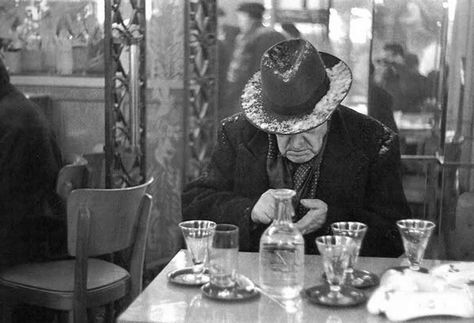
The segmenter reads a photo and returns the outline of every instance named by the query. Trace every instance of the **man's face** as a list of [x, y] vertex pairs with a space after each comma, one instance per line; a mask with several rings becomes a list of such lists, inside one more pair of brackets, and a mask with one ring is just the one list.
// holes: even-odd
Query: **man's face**
[[244, 33], [248, 32], [255, 21], [255, 20], [246, 13], [245, 12], [237, 11], [237, 22], [241, 32]]
[[326, 122], [315, 128], [302, 133], [291, 135], [276, 135], [277, 138], [278, 148], [282, 156], [287, 158], [294, 163], [303, 163], [308, 161], [318, 154], [321, 149], [324, 137], [328, 129]]
[[387, 62], [392, 63], [403, 64], [403, 57], [398, 54], [397, 54], [390, 50], [384, 50], [383, 52], [384, 60]]

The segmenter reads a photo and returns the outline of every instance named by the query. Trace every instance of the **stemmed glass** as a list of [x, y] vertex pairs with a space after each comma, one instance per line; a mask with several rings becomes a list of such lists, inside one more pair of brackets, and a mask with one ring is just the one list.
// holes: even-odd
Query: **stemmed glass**
[[358, 288], [364, 288], [374, 286], [378, 284], [378, 277], [374, 274], [368, 271], [354, 268], [357, 262], [361, 246], [368, 228], [366, 224], [359, 222], [337, 222], [330, 225], [334, 235], [346, 236], [350, 237], [354, 240], [355, 246], [352, 250], [352, 253], [349, 259], [349, 264], [346, 273], [345, 284]]
[[351, 255], [355, 246], [355, 242], [351, 237], [343, 236], [322, 236], [315, 239], [319, 251], [322, 256], [324, 269], [329, 288], [327, 284], [312, 287], [305, 290], [305, 293], [309, 300], [321, 304], [335, 306], [348, 306], [357, 304], [362, 302], [366, 299], [364, 293], [354, 288], [343, 285], [345, 277], [345, 273], [349, 264]]
[[216, 226], [215, 222], [204, 220], [192, 220], [179, 223], [179, 227], [181, 228], [187, 247], [189, 255], [192, 260], [193, 264], [191, 279], [192, 280], [197, 283], [205, 283], [209, 281], [209, 275], [204, 275], [204, 271], [209, 255], [209, 249], [212, 241]]
[[409, 269], [415, 271], [425, 271], [420, 266], [429, 240], [435, 225], [433, 222], [427, 220], [413, 219], [404, 219], [396, 222], [398, 228], [402, 238], [405, 252], [409, 262]]

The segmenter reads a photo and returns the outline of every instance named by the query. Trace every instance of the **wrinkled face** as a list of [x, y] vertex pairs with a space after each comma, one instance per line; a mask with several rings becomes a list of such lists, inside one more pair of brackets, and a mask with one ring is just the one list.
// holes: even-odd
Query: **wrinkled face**
[[321, 125], [315, 128], [302, 133], [291, 135], [276, 135], [279, 150], [282, 155], [295, 163], [303, 163], [308, 161], [318, 154], [321, 149], [324, 137], [328, 131], [327, 121]]

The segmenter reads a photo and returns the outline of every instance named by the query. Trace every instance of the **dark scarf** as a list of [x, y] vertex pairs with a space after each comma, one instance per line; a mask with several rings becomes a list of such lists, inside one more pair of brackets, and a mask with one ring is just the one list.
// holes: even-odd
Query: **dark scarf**
[[316, 198], [316, 192], [320, 171], [320, 167], [327, 139], [327, 134], [325, 135], [320, 152], [309, 161], [301, 164], [294, 163], [282, 156], [278, 149], [277, 138], [273, 133], [268, 135], [269, 144], [266, 167], [270, 185], [271, 188], [293, 188], [296, 192], [296, 197], [294, 200], [295, 212], [294, 223], [302, 218], [308, 211], [300, 202], [301, 199], [312, 199]]

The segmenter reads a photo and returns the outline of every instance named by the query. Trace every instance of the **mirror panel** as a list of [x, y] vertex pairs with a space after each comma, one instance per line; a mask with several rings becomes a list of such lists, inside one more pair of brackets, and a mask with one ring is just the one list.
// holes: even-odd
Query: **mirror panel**
[[[442, 1], [396, 0], [388, 1], [374, 0], [373, 37], [370, 56], [374, 74], [371, 74], [369, 96], [372, 95], [369, 110], [369, 114], [380, 120], [388, 126], [399, 132], [401, 143], [401, 153], [405, 155], [423, 155], [432, 156], [440, 150], [442, 109], [444, 105], [443, 80], [445, 76], [444, 56], [446, 45], [446, 29], [445, 16], [447, 12], [446, 7]], [[389, 109], [383, 107], [391, 104], [392, 117]], [[388, 97], [384, 102], [378, 98]], [[391, 126], [394, 120], [396, 126]]]

